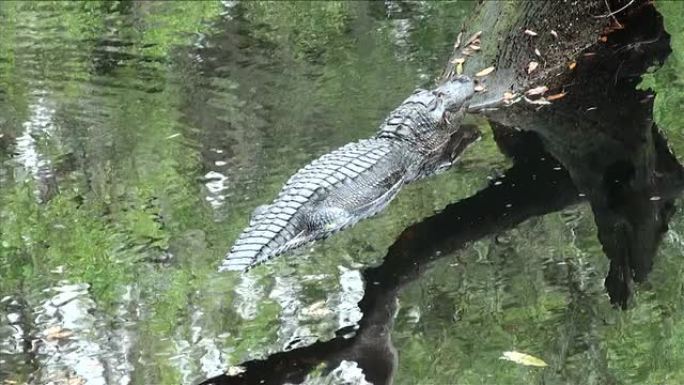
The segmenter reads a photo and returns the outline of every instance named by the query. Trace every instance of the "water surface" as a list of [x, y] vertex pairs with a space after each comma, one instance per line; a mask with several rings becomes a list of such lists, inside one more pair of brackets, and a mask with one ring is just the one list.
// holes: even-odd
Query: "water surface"
[[[0, 384], [191, 384], [221, 373], [232, 365], [333, 338], [337, 329], [354, 328], [363, 315], [359, 302], [374, 283], [364, 281], [364, 269], [379, 264], [403, 228], [491, 185], [513, 163], [497, 150], [490, 129], [450, 172], [406, 188], [383, 214], [313, 247], [277, 259], [242, 276], [215, 273], [218, 263], [246, 223], [252, 208], [273, 198], [289, 175], [318, 156], [348, 142], [372, 135], [382, 118], [417, 86], [429, 86], [449, 53], [461, 23], [474, 5], [467, 2], [234, 3], [174, 2], [0, 3]], [[396, 296], [385, 296], [394, 317], [390, 335], [398, 356], [394, 383], [523, 384], [683, 383], [684, 379], [684, 311], [682, 296], [684, 220], [677, 208], [658, 253], [649, 284], [638, 286], [632, 307], [624, 313], [612, 307], [602, 283], [608, 269], [590, 206], [575, 198], [562, 207], [472, 242], [453, 254], [444, 255], [404, 284]], [[664, 123], [675, 153], [683, 153], [676, 103], [684, 88], [677, 75], [684, 62], [675, 30], [674, 53], [664, 68], [651, 79], [667, 98], [656, 102], [657, 118]], [[331, 375], [318, 370], [308, 376], [309, 383], [342, 382], [333, 378], [360, 376], [353, 363], [345, 362]], [[528, 367], [498, 359], [506, 351], [521, 351], [545, 360], [547, 368]], [[565, 172], [556, 162], [536, 164], [553, 178]], [[572, 184], [565, 191], [577, 195]]]

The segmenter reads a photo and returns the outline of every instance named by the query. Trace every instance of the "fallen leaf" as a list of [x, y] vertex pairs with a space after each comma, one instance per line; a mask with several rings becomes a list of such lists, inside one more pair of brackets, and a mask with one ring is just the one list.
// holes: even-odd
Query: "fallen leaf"
[[605, 42], [603, 43], [607, 42], [608, 39], [607, 36], [600, 36], [598, 40], [601, 42]]
[[527, 29], [523, 32], [526, 34], [533, 37], [537, 36], [538, 34], [534, 31]]
[[235, 376], [245, 372], [246, 370], [246, 368], [242, 366], [231, 366], [227, 369], [226, 374], [230, 376]]
[[576, 63], [577, 62], [573, 61], [568, 64], [568, 68], [571, 70], [574, 70], [575, 66], [576, 68]]
[[552, 30], [549, 32], [556, 38], [558, 38], [558, 35], [556, 31]]
[[526, 91], [525, 94], [529, 96], [543, 95], [547, 90], [548, 92], [548, 87], [542, 85], [542, 86], [535, 87]]
[[467, 56], [471, 56], [473, 54], [473, 50], [468, 47], [466, 47], [461, 50], [461, 53]]
[[488, 75], [494, 71], [495, 69], [495, 67], [494, 66], [490, 66], [480, 71], [475, 74], [476, 77], [483, 77]]
[[480, 46], [473, 44], [471, 44], [467, 47], [475, 51], [479, 51], [481, 49]]
[[586, 52], [588, 53], [584, 53], [583, 56], [586, 57], [591, 57], [596, 55], [596, 53], [594, 52]]
[[456, 71], [457, 75], [461, 75], [463, 72], [463, 63], [457, 63], [456, 66]]
[[76, 377], [72, 377], [67, 380], [66, 384], [69, 385], [83, 385], [87, 382], [86, 381], [84, 378], [77, 376]]
[[522, 365], [529, 366], [542, 367], [546, 367], [549, 365], [539, 358], [533, 356], [528, 354], [515, 351], [508, 351], [503, 353], [499, 359], [508, 360]]
[[547, 100], [551, 101], [563, 98], [566, 94], [565, 92], [562, 92], [557, 94], [551, 95], [546, 97]]
[[539, 65], [539, 63], [535, 61], [530, 61], [529, 65], [528, 63], [527, 73], [530, 74], [534, 71], [536, 70]]
[[470, 45], [472, 43], [482, 35], [482, 31], [479, 31], [475, 33], [463, 44], [466, 46]]
[[526, 97], [524, 97], [524, 99], [527, 103], [535, 105], [549, 105], [552, 103], [546, 99], [542, 97], [543, 98], [533, 100]]
[[454, 49], [458, 48], [460, 45], [463, 32], [459, 32], [459, 34], [457, 36], [456, 42], [454, 44]]
[[459, 57], [461, 58], [455, 58], [450, 62], [453, 64], [463, 64], [465, 62], [465, 58]]
[[49, 328], [45, 330], [44, 334], [45, 334], [47, 340], [50, 341], [58, 340], [67, 338], [73, 335], [72, 331], [65, 329], [58, 325]]
[[486, 88], [482, 85], [478, 85], [474, 86], [474, 91], [478, 92], [482, 92], [486, 90]]
[[503, 97], [504, 100], [509, 100], [513, 99], [516, 95], [510, 92], [504, 92]]
[[540, 51], [536, 48], [535, 47], [534, 52], [537, 56], [541, 57], [541, 55]]

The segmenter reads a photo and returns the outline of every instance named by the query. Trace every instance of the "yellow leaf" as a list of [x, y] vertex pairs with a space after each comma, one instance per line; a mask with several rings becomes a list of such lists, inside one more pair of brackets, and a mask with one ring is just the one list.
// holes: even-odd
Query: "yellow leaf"
[[545, 367], [549, 365], [539, 358], [533, 356], [528, 354], [515, 351], [507, 351], [502, 353], [502, 356], [498, 359], [508, 360], [526, 366]]

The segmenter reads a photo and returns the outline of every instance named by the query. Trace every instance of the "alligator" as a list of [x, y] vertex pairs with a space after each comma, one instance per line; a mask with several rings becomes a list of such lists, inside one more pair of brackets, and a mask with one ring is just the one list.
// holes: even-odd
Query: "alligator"
[[259, 206], [252, 213], [249, 225], [241, 234], [222, 262], [219, 271], [234, 270], [244, 271], [273, 257], [314, 241], [325, 238], [381, 211], [390, 203], [404, 185], [449, 169], [468, 145], [479, 138], [479, 132], [474, 126], [460, 125], [469, 100], [474, 93], [474, 84], [470, 78], [461, 75], [452, 77], [432, 90], [418, 89], [389, 114], [375, 136], [348, 144], [315, 160], [298, 171], [291, 177], [271, 204]]

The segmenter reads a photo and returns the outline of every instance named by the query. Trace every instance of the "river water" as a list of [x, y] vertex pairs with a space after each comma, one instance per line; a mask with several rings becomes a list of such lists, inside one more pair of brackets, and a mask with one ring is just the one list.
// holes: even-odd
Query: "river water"
[[[469, 148], [453, 170], [406, 188], [383, 214], [314, 246], [278, 258], [243, 275], [215, 272], [220, 260], [247, 223], [251, 209], [272, 199], [293, 172], [318, 156], [351, 141], [372, 135], [385, 115], [415, 88], [432, 84], [473, 4], [429, 2], [268, 3], [228, 2], [1, 2], [0, 12], [0, 384], [194, 384], [247, 361], [324, 342], [360, 327], [377, 350], [378, 368], [389, 364], [395, 384], [672, 384], [684, 382], [684, 263], [684, 222], [678, 199], [647, 282], [639, 285], [625, 312], [612, 306], [603, 284], [610, 265], [602, 250], [591, 208], [567, 180], [565, 170], [552, 159], [535, 164], [544, 180], [563, 187], [564, 203], [470, 240], [397, 282], [368, 280], [395, 270], [380, 263], [402, 229], [501, 181], [504, 174], [517, 181], [513, 162], [498, 150], [491, 131], [482, 121], [483, 139]], [[663, 121], [674, 153], [684, 154], [677, 103], [684, 94], [679, 68], [684, 68], [684, 45], [677, 40], [666, 68], [653, 77], [660, 93], [670, 99], [656, 101], [656, 119]], [[363, 383], [357, 363], [343, 357], [331, 374], [316, 364], [300, 377], [308, 383]], [[522, 197], [503, 194], [466, 202], [471, 213], [500, 203], [509, 208]], [[525, 353], [544, 361], [547, 367], [523, 365], [533, 359], [510, 361], [510, 352]], [[339, 347], [324, 346], [319, 359]]]

